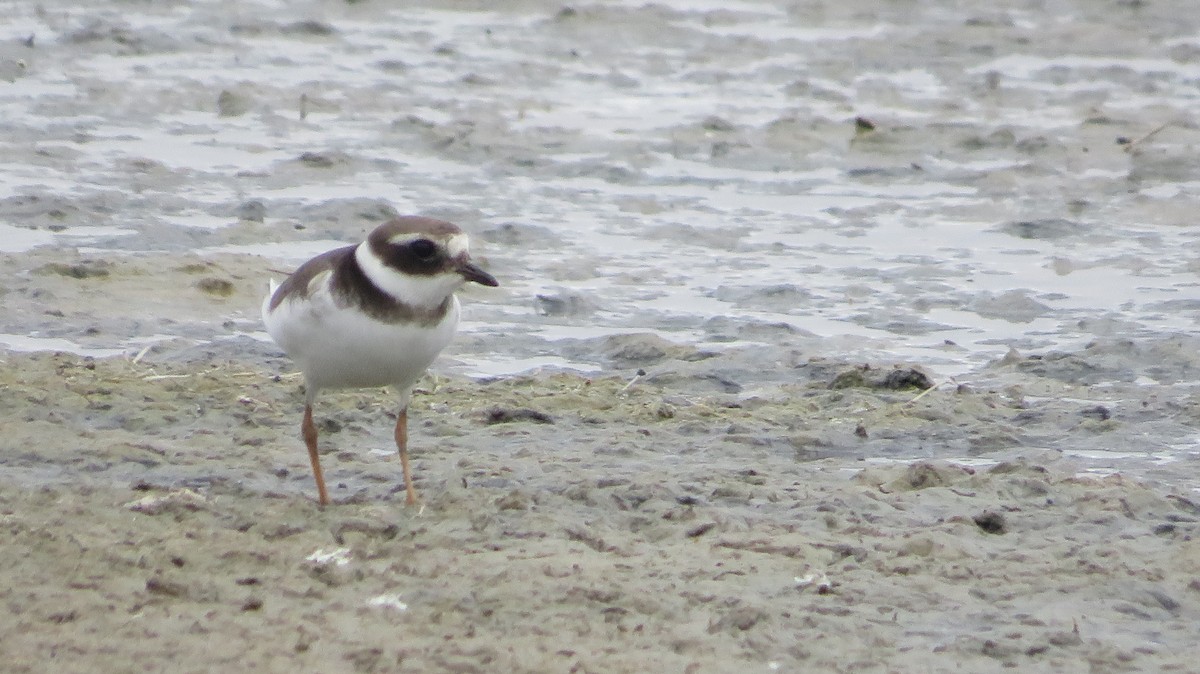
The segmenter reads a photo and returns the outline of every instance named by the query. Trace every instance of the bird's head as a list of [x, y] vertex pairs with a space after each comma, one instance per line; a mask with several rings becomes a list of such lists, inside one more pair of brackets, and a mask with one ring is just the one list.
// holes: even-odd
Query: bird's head
[[374, 229], [356, 255], [366, 276], [380, 289], [400, 301], [419, 307], [434, 307], [440, 305], [451, 294], [468, 281], [494, 287], [499, 285], [496, 279], [473, 262], [468, 250], [468, 236], [454, 224], [433, 218], [409, 216], [394, 219]]

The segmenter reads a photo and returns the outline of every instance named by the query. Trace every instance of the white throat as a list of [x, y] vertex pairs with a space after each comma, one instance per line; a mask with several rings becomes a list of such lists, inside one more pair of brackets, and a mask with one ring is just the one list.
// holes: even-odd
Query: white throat
[[428, 276], [407, 274], [388, 266], [376, 255], [367, 242], [363, 242], [356, 247], [355, 258], [366, 277], [378, 288], [397, 300], [416, 308], [433, 309], [439, 306], [456, 290], [465, 283], [465, 279], [458, 273], [450, 272]]

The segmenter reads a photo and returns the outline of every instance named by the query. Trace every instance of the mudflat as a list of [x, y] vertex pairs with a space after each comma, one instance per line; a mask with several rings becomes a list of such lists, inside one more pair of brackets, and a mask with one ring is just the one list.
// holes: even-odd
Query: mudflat
[[[431, 379], [414, 400], [412, 441], [422, 506], [406, 509], [389, 430], [395, 411], [386, 391], [329, 394], [321, 407], [326, 470], [336, 504], [319, 508], [298, 430], [301, 386], [261, 366], [217, 357], [183, 364], [47, 355], [9, 355], [0, 377], [6, 455], [0, 505], [7, 542], [0, 551], [7, 578], [0, 625], [9, 671], [117, 671], [290, 670], [299, 665], [331, 671], [727, 671], [738, 668], [909, 671], [983, 671], [1003, 665], [1063, 671], [1189, 669], [1200, 550], [1193, 534], [1200, 506], [1186, 491], [1120, 476], [1083, 475], [1055, 450], [996, 449], [995, 429], [1018, 429], [1023, 406], [997, 391], [893, 389], [828, 384], [859, 365], [808, 364], [816, 377], [769, 398], [746, 398], [611, 376], [590, 378], [568, 373], [475, 381], [452, 378]], [[851, 423], [846, 436], [960, 434], [993, 458], [984, 468], [936, 460], [885, 463], [826, 456], [818, 431]], [[1102, 433], [1104, 421], [1083, 417], [1084, 433]]]

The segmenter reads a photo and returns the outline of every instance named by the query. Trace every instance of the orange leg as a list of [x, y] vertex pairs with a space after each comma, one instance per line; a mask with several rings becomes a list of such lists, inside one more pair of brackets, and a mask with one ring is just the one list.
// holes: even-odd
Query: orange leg
[[319, 494], [319, 503], [323, 506], [327, 505], [329, 501], [317, 448], [318, 433], [313, 421], [311, 404], [305, 404], [302, 426], [302, 434], [306, 443]]
[[406, 504], [410, 506], [416, 504], [417, 498], [411, 475], [407, 446], [407, 405], [399, 412], [395, 428], [395, 441], [397, 445], [402, 466], [402, 471], [406, 489]]

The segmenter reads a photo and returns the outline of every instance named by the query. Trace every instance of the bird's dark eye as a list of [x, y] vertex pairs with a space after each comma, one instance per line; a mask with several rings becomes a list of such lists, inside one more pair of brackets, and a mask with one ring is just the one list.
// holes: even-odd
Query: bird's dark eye
[[428, 239], [418, 239], [409, 245], [410, 250], [417, 259], [426, 261], [436, 257], [438, 250], [436, 244]]

